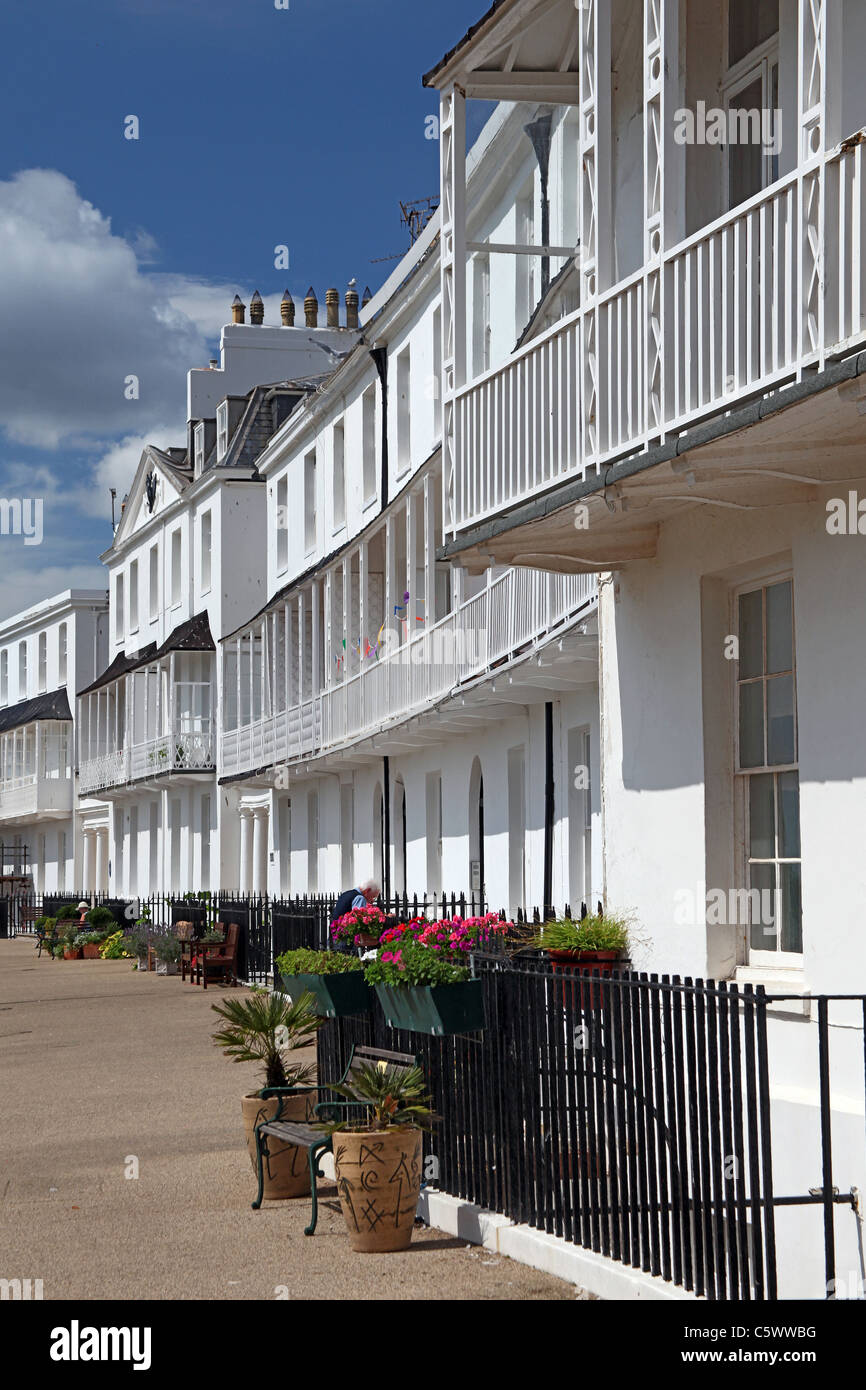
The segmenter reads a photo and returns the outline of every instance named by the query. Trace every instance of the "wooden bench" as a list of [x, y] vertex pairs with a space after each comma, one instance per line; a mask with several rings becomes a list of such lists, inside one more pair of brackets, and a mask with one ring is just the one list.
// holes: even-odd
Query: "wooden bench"
[[[305, 1228], [304, 1234], [311, 1237], [315, 1232], [318, 1216], [317, 1179], [326, 1176], [319, 1170], [319, 1162], [324, 1153], [332, 1151], [332, 1138], [311, 1124], [280, 1119], [283, 1100], [297, 1095], [314, 1095], [332, 1090], [332, 1086], [325, 1083], [312, 1087], [266, 1088], [260, 1093], [262, 1099], [274, 1096], [280, 1096], [280, 1106], [275, 1117], [256, 1126], [258, 1193], [252, 1204], [254, 1211], [261, 1208], [263, 1196], [264, 1176], [263, 1161], [268, 1157], [267, 1136], [273, 1137], [307, 1151], [310, 1170], [312, 1207], [310, 1224]], [[353, 1076], [359, 1068], [372, 1064], [388, 1066], [400, 1072], [419, 1065], [414, 1055], [370, 1047], [354, 1045], [344, 1074], [336, 1084], [351, 1086]], [[308, 1113], [323, 1115], [329, 1111], [349, 1110], [365, 1103], [336, 1098], [308, 1105]]]

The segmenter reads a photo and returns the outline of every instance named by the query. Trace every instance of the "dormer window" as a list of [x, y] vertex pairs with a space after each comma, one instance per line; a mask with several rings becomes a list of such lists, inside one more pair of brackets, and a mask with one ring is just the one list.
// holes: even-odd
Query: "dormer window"
[[205, 455], [205, 426], [203, 420], [196, 425], [194, 432], [194, 470], [195, 476], [199, 476], [203, 470]]
[[229, 424], [228, 401], [224, 401], [217, 407], [217, 461], [221, 461], [225, 457], [228, 447], [228, 430]]

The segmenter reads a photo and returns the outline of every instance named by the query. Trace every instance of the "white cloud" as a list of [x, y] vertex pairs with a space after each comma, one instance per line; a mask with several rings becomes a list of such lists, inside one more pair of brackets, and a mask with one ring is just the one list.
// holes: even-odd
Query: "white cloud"
[[[46, 448], [147, 435], [171, 420], [175, 442], [184, 438], [186, 373], [191, 366], [207, 364], [211, 341], [228, 317], [233, 288], [146, 271], [156, 252], [155, 242], [142, 228], [131, 243], [112, 232], [110, 220], [84, 198], [66, 176], [54, 170], [30, 168], [0, 183], [0, 301], [3, 305], [3, 332], [0, 338], [0, 421], [11, 440]], [[125, 379], [132, 374], [139, 378], [139, 400], [125, 399]]]

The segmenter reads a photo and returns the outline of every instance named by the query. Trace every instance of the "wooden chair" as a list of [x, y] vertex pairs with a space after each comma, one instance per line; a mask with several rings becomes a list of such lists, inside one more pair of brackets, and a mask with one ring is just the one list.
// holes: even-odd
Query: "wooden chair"
[[224, 943], [213, 947], [204, 947], [202, 953], [198, 956], [196, 970], [200, 974], [202, 985], [206, 990], [209, 980], [221, 980], [223, 984], [229, 983], [233, 986], [237, 984], [237, 960], [240, 928], [238, 924], [232, 923], [227, 926]]

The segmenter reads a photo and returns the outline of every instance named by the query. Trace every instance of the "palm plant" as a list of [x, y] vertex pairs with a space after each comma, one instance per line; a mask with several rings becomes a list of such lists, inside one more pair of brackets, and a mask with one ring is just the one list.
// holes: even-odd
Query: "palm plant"
[[419, 1066], [398, 1068], [367, 1063], [352, 1069], [351, 1081], [333, 1085], [329, 1088], [350, 1102], [364, 1104], [368, 1109], [369, 1118], [359, 1125], [345, 1118], [323, 1121], [322, 1128], [329, 1133], [350, 1127], [373, 1131], [383, 1130], [395, 1126], [427, 1130], [431, 1129], [434, 1117], [425, 1088], [423, 1071]]
[[309, 1045], [324, 1020], [313, 1013], [314, 997], [307, 992], [294, 1004], [282, 995], [256, 991], [245, 998], [230, 998], [211, 1006], [225, 1023], [212, 1036], [215, 1044], [221, 1047], [234, 1062], [258, 1062], [264, 1074], [266, 1088], [280, 1088], [307, 1085], [315, 1078], [315, 1066], [308, 1064], [288, 1064], [284, 1054]]

